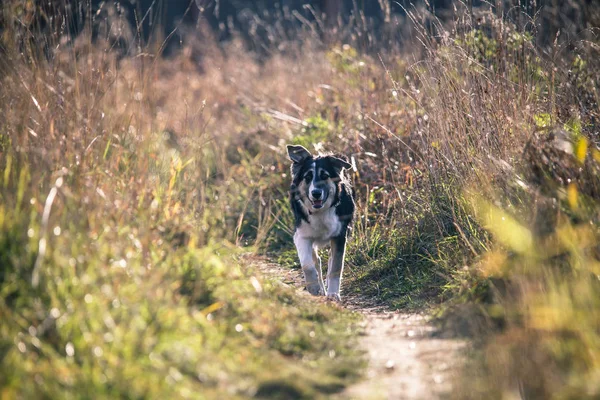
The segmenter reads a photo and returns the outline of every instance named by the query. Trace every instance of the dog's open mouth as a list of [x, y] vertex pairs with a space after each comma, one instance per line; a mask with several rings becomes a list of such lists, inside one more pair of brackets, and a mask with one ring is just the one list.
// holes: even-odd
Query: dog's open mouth
[[323, 206], [323, 200], [311, 200], [313, 208], [318, 209], [322, 208]]

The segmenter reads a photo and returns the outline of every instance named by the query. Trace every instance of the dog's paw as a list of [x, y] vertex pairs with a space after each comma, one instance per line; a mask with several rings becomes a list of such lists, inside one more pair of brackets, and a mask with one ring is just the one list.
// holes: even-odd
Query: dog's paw
[[341, 302], [341, 298], [339, 294], [340, 293], [328, 293], [327, 295], [327, 299], [328, 301]]
[[310, 294], [315, 296], [324, 295], [324, 293], [323, 288], [317, 283], [313, 283], [315, 284], [308, 284], [306, 287], [308, 291]]

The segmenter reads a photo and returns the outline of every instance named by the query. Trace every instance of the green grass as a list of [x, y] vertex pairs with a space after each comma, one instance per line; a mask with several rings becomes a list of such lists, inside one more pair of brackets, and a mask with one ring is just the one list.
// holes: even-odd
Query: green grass
[[[354, 156], [359, 170], [353, 172], [359, 211], [347, 255], [344, 290], [401, 310], [433, 308], [443, 331], [471, 337], [476, 345], [453, 396], [457, 398], [501, 398], [521, 392], [528, 398], [597, 398], [599, 391], [597, 383], [598, 317], [595, 308], [598, 302], [598, 177], [600, 165], [597, 130], [598, 77], [588, 65], [598, 52], [580, 42], [573, 46], [573, 57], [548, 59], [536, 44], [536, 38], [508, 18], [502, 22], [488, 13], [485, 20], [457, 19], [455, 31], [439, 25], [441, 40], [434, 40], [425, 26], [416, 27], [426, 53], [414, 67], [407, 66], [400, 55], [385, 54], [377, 61], [361, 55], [362, 69], [349, 68], [353, 58], [329, 57], [342, 81], [359, 82], [360, 94], [351, 83], [337, 93], [334, 102], [345, 130], [323, 148], [344, 146], [344, 152]], [[354, 118], [348, 98], [361, 103], [361, 118]], [[279, 256], [283, 264], [294, 265], [291, 250]], [[569, 145], [573, 154], [556, 149]]]
[[[257, 393], [266, 398], [280, 398], [292, 390], [297, 398], [313, 398], [337, 391], [361, 374], [362, 360], [354, 345], [357, 317], [334, 306], [315, 302], [261, 274], [260, 270], [240, 255], [240, 250], [224, 241], [198, 247], [193, 231], [184, 243], [181, 233], [172, 233], [165, 225], [174, 221], [168, 216], [174, 209], [150, 205], [120, 209], [96, 196], [101, 203], [81, 211], [83, 195], [69, 172], [63, 179], [51, 208], [50, 223], [45, 229], [40, 204], [45, 202], [43, 196], [32, 196], [40, 185], [30, 180], [28, 169], [36, 167], [24, 161], [5, 163], [1, 176], [0, 257], [2, 264], [0, 314], [3, 322], [0, 331], [0, 362], [3, 372], [0, 383], [7, 398], [115, 398], [199, 398], [245, 397]], [[32, 284], [32, 274], [39, 256], [39, 284]], [[40, 255], [40, 241], [46, 239], [46, 255]], [[114, 194], [106, 190], [104, 197]]]
[[[448, 329], [477, 336], [473, 360], [465, 370], [455, 397], [501, 397], [522, 389], [532, 398], [592, 398], [598, 395], [598, 204], [599, 192], [597, 48], [593, 41], [555, 42], [549, 51], [538, 47], [535, 34], [510, 14], [501, 19], [489, 9], [476, 19], [462, 9], [452, 21], [422, 20], [409, 15], [412, 39], [403, 50], [380, 44], [376, 56], [359, 51], [361, 38], [348, 35], [346, 44], [327, 46], [304, 31], [260, 61], [234, 39], [224, 44], [189, 36], [169, 59], [146, 48], [142, 53], [123, 54], [106, 38], [91, 39], [89, 30], [63, 45], [67, 31], [51, 33], [6, 5], [1, 18], [11, 22], [3, 32], [0, 69], [0, 301], [0, 393], [8, 398], [137, 398], [206, 397], [324, 398], [360, 378], [364, 360], [355, 345], [358, 316], [302, 295], [269, 277], [244, 252], [265, 254], [285, 268], [299, 267], [291, 239], [293, 223], [286, 196], [290, 180], [285, 143], [299, 143], [318, 151], [336, 151], [350, 156], [358, 210], [349, 245], [342, 293], [354, 293], [399, 310], [434, 310]], [[555, 151], [555, 136], [572, 144], [572, 155]], [[399, 27], [386, 25], [391, 38]]]
[[[361, 377], [365, 361], [356, 341], [360, 316], [302, 294], [262, 271], [259, 261], [243, 255], [275, 241], [274, 231], [286, 232], [282, 190], [269, 191], [283, 182], [281, 174], [265, 167], [275, 158], [259, 146], [261, 132], [242, 133], [262, 118], [249, 118], [226, 102], [221, 105], [229, 116], [218, 120], [208, 114], [202, 99], [224, 88], [212, 78], [192, 68], [185, 74], [169, 60], [157, 57], [157, 62], [126, 57], [118, 62], [116, 52], [82, 33], [76, 46], [63, 48], [50, 60], [35, 42], [19, 41], [23, 32], [11, 26], [2, 38], [3, 50], [10, 56], [0, 61], [0, 114], [5, 122], [0, 129], [0, 388], [1, 398], [276, 398], [326, 398]], [[50, 43], [62, 39], [42, 31], [37, 33]], [[222, 100], [222, 93], [208, 100], [211, 106]], [[3, 16], [12, 16], [8, 6]]]

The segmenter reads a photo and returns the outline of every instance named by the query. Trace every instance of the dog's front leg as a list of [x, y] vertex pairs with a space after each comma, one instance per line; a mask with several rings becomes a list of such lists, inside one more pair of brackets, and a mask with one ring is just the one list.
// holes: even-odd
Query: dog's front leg
[[336, 301], [341, 301], [340, 292], [341, 279], [344, 265], [345, 252], [346, 238], [344, 234], [331, 240], [331, 249], [329, 266], [327, 274], [327, 298]]
[[307, 290], [313, 295], [324, 295], [323, 287], [324, 288], [321, 276], [317, 271], [315, 264], [315, 260], [313, 256], [313, 244], [311, 240], [295, 236], [294, 240], [297, 250], [301, 267], [303, 271]]
[[320, 286], [321, 294], [325, 294], [325, 286], [323, 282], [321, 258], [318, 254], [317, 250], [313, 245], [313, 261], [314, 261], [318, 276], [318, 281]]

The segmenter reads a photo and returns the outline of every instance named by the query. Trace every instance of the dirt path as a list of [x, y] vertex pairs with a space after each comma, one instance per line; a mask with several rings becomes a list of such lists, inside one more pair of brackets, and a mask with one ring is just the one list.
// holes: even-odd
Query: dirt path
[[[441, 338], [425, 315], [386, 310], [364, 298], [347, 296], [343, 298], [342, 306], [364, 314], [363, 333], [360, 341], [369, 358], [369, 364], [365, 379], [351, 386], [337, 396], [338, 399], [377, 400], [381, 399], [424, 400], [445, 398], [451, 393], [453, 376], [458, 371], [461, 361], [461, 351], [466, 345], [464, 340]], [[274, 264], [264, 264], [260, 268], [269, 274], [279, 277], [283, 283], [295, 286], [299, 290], [303, 289], [302, 279], [299, 271], [284, 269]]]
[[359, 311], [365, 315], [364, 335], [360, 342], [369, 355], [369, 366], [364, 380], [346, 389], [339, 397], [343, 399], [436, 399], [447, 397], [452, 389], [453, 374], [457, 372], [460, 361], [460, 351], [465, 345], [464, 341], [453, 339], [445, 339], [437, 336], [435, 329], [427, 320], [426, 316], [412, 313], [389, 312], [376, 307], [365, 307], [360, 304], [360, 298], [346, 299], [345, 306]]

